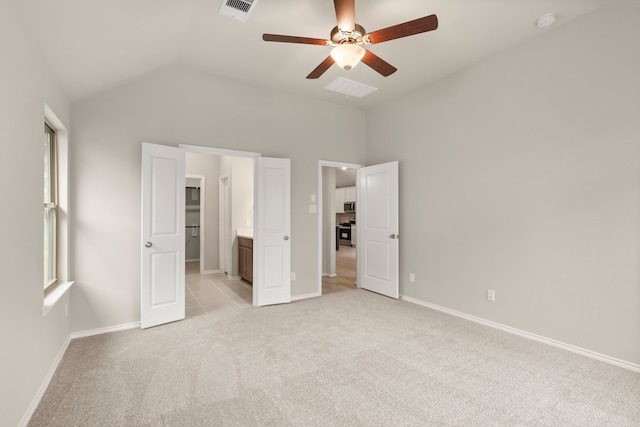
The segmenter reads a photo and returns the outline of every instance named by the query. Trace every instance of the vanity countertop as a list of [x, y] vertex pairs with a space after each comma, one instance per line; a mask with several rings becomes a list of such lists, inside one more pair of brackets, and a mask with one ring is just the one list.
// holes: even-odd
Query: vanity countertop
[[253, 239], [253, 228], [238, 228], [237, 231], [237, 236], [246, 238]]

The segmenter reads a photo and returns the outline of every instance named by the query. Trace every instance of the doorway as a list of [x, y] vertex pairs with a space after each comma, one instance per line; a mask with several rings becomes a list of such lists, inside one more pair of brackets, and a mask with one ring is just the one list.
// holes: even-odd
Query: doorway
[[204, 273], [204, 263], [200, 261], [205, 257], [205, 229], [206, 207], [205, 198], [206, 194], [205, 183], [205, 177], [202, 175], [193, 175], [187, 173], [185, 179], [185, 272], [192, 273], [196, 272], [200, 273]]
[[[195, 153], [187, 151], [185, 155], [186, 188], [185, 199], [185, 317], [192, 317], [209, 314], [214, 314], [253, 305], [253, 290], [251, 284], [241, 279], [238, 270], [236, 230], [253, 223], [253, 208], [254, 197], [253, 172], [255, 168], [254, 159], [214, 153]], [[233, 201], [231, 187], [233, 183], [235, 197]], [[199, 243], [202, 248], [200, 253], [195, 245]]]
[[358, 250], [357, 233], [358, 214], [357, 193], [357, 170], [363, 165], [325, 161], [319, 161], [319, 178], [318, 201], [320, 214], [318, 224], [319, 240], [319, 258], [318, 262], [320, 275], [318, 282], [318, 295], [333, 293], [356, 288], [358, 281], [357, 254]]
[[[291, 299], [290, 261], [291, 247], [290, 235], [291, 231], [290, 205], [291, 201], [290, 179], [291, 159], [263, 157], [258, 153], [180, 144], [178, 149], [188, 153], [197, 153], [220, 157], [220, 176], [206, 181], [215, 182], [221, 177], [228, 176], [226, 193], [229, 203], [225, 203], [225, 212], [230, 212], [231, 229], [229, 238], [231, 242], [223, 252], [219, 251], [220, 236], [216, 238], [216, 251], [229, 258], [227, 279], [240, 280], [239, 237], [253, 239], [252, 249], [255, 254], [252, 261], [244, 264], [252, 269], [252, 302], [254, 306], [288, 303]], [[219, 254], [215, 259], [218, 270], [224, 269], [224, 258], [221, 264]], [[214, 228], [224, 236], [224, 224], [221, 231], [217, 217]], [[219, 203], [219, 195], [212, 199]], [[211, 186], [218, 192], [220, 186]], [[220, 212], [217, 207], [215, 213], [219, 216]], [[208, 209], [209, 217], [213, 210]], [[223, 213], [222, 219], [228, 214]]]

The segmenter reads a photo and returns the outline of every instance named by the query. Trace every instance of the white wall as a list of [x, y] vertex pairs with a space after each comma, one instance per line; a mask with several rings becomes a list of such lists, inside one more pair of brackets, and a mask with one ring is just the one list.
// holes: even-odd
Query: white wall
[[308, 212], [309, 197], [317, 188], [317, 161], [321, 159], [362, 163], [365, 157], [365, 113], [354, 109], [297, 97], [269, 89], [247, 86], [177, 67], [171, 67], [73, 105], [72, 131], [74, 147], [72, 162], [74, 213], [77, 225], [72, 232], [76, 284], [72, 292], [72, 330], [78, 331], [139, 321], [140, 242], [140, 145], [142, 141], [169, 145], [188, 144], [257, 152], [269, 157], [287, 157], [292, 159], [292, 269], [297, 272], [297, 279], [292, 285], [293, 296], [315, 292], [319, 273], [317, 263], [317, 216]]
[[[402, 294], [640, 365], [640, 88], [640, 12], [639, 8], [605, 9], [585, 16], [432, 85], [423, 90], [377, 109], [367, 116], [368, 164], [400, 159], [401, 240], [400, 249]], [[496, 303], [486, 301], [487, 288], [496, 289]], [[415, 272], [416, 284], [407, 283], [408, 272]]]
[[[205, 245], [204, 250], [204, 254], [200, 254], [200, 262], [203, 263], [205, 271], [219, 270], [219, 176], [220, 160], [219, 156], [196, 153], [186, 153], [185, 158], [185, 170], [187, 174], [205, 176], [205, 212], [204, 235], [201, 234], [200, 239], [204, 238]], [[190, 234], [191, 228], [186, 230]]]
[[230, 208], [231, 216], [230, 233], [231, 251], [229, 259], [229, 269], [228, 274], [233, 277], [239, 278], [237, 229], [242, 228], [253, 228], [254, 210], [254, 175], [255, 159], [248, 157], [236, 157], [222, 156], [220, 159], [220, 175], [228, 177], [231, 207]]
[[68, 130], [69, 126], [69, 104], [48, 69], [41, 53], [21, 24], [22, 17], [14, 5], [18, 2], [3, 2], [0, 17], [0, 51], [3, 55], [0, 70], [0, 124], [2, 135], [0, 162], [0, 192], [3, 202], [0, 211], [0, 269], [2, 273], [0, 305], [0, 332], [2, 350], [0, 354], [0, 425], [17, 426], [27, 411], [69, 335], [69, 322], [64, 313], [65, 297], [44, 318], [42, 313], [43, 295], [43, 138], [44, 104], [49, 106]]
[[253, 228], [254, 208], [254, 159], [250, 158], [245, 158], [235, 157], [230, 159], [230, 164], [231, 168], [230, 175], [231, 203], [231, 238], [232, 242], [231, 273], [232, 276], [239, 276], [238, 243], [236, 235], [238, 228]]
[[338, 237], [335, 232], [336, 220], [335, 207], [336, 195], [336, 168], [323, 166], [322, 169], [322, 188], [323, 192], [322, 196], [322, 240], [322, 263], [323, 275], [332, 277], [336, 275], [336, 270], [335, 241]]

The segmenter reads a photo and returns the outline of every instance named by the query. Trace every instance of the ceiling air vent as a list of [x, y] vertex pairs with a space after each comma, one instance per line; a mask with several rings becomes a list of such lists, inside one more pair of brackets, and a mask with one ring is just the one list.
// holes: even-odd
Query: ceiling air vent
[[362, 98], [376, 91], [377, 88], [370, 86], [348, 79], [341, 77], [337, 78], [337, 79], [325, 86], [325, 89], [344, 94], [348, 96], [354, 96], [352, 97]]
[[249, 16], [257, 4], [258, 0], [223, 0], [219, 12], [220, 15], [227, 16], [242, 22], [246, 22]]

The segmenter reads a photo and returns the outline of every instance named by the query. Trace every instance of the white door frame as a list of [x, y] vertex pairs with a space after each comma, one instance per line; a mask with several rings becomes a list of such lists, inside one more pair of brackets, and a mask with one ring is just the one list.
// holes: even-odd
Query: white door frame
[[220, 271], [227, 274], [230, 279], [231, 277], [229, 266], [225, 267], [225, 261], [228, 261], [231, 257], [230, 253], [231, 249], [230, 241], [229, 240], [230, 236], [227, 236], [226, 223], [228, 208], [230, 202], [228, 192], [230, 181], [229, 175], [224, 175], [219, 177], [219, 256]]
[[205, 248], [205, 221], [206, 215], [205, 211], [206, 207], [205, 198], [206, 198], [205, 183], [205, 176], [201, 175], [186, 174], [184, 178], [191, 179], [199, 179], [200, 183], [200, 195], [199, 199], [200, 211], [200, 216], [199, 220], [200, 224], [199, 230], [198, 230], [200, 239], [199, 246], [200, 260], [199, 264], [200, 274], [204, 274], [205, 270], [204, 268]]
[[[259, 191], [257, 191], [258, 187], [258, 179], [260, 168], [271, 164], [266, 161], [285, 160], [288, 162], [286, 168], [282, 168], [286, 181], [286, 195], [282, 195], [286, 198], [287, 221], [286, 219], [287, 234], [284, 238], [285, 242], [289, 240], [289, 232], [290, 220], [288, 216], [290, 213], [290, 159], [265, 159], [264, 163], [257, 160], [263, 156], [259, 153], [224, 149], [211, 147], [197, 146], [182, 144], [177, 147], [158, 145], [158, 147], [165, 147], [177, 156], [171, 156], [181, 159], [181, 170], [178, 170], [177, 185], [183, 188], [177, 192], [179, 198], [177, 203], [172, 204], [172, 208], [177, 208], [178, 214], [178, 229], [181, 236], [180, 243], [182, 249], [178, 251], [178, 270], [179, 282], [185, 283], [184, 273], [185, 265], [184, 255], [185, 251], [184, 241], [184, 234], [185, 230], [184, 226], [185, 204], [185, 180], [186, 176], [185, 169], [186, 165], [185, 156], [186, 152], [205, 154], [228, 157], [241, 157], [253, 159], [254, 171], [254, 180], [253, 205], [258, 208]], [[289, 279], [290, 269], [290, 260], [285, 265], [285, 269], [289, 270], [286, 275], [286, 281], [281, 283], [288, 283], [288, 291], [289, 295], [281, 301], [276, 298], [271, 301], [263, 302], [265, 304], [276, 304], [290, 301], [290, 283]], [[177, 297], [182, 300], [181, 311], [177, 317], [172, 314], [172, 318], [168, 319], [161, 319], [154, 324], [160, 324], [184, 318], [184, 287], [182, 287], [182, 294]], [[254, 283], [253, 290], [253, 304], [256, 305], [259, 300], [258, 290], [264, 283]], [[141, 279], [141, 300], [145, 291], [145, 287], [144, 265], [140, 266], [143, 271]], [[253, 209], [253, 223], [258, 224], [259, 209]], [[145, 161], [144, 152], [144, 142], [143, 144], [142, 168], [144, 172]], [[143, 188], [143, 216], [144, 214], [144, 198], [148, 191]], [[143, 222], [142, 243], [147, 239], [144, 233], [144, 224]], [[286, 252], [286, 256], [290, 257], [290, 247]], [[258, 226], [258, 238], [262, 234]], [[279, 271], [279, 277], [283, 277], [283, 271]], [[256, 260], [254, 257], [254, 270], [256, 265]], [[141, 261], [144, 264], [144, 254]], [[141, 327], [145, 327], [141, 321]], [[259, 246], [261, 239], [258, 239]], [[154, 146], [158, 144], [148, 144]], [[276, 277], [271, 274], [271, 278]]]
[[[257, 178], [258, 168], [256, 159], [263, 156], [261, 153], [242, 151], [218, 148], [183, 144], [179, 144], [178, 147], [186, 152], [214, 155], [225, 157], [237, 157], [250, 158], [254, 159], [254, 180], [256, 176]], [[253, 286], [253, 301], [255, 306], [258, 299], [257, 296], [257, 286]], [[257, 187], [254, 186], [254, 206], [256, 205], [257, 197]], [[254, 213], [253, 224], [256, 224], [257, 218], [256, 210], [254, 208]], [[228, 247], [230, 251], [232, 246]]]
[[[351, 169], [358, 169], [366, 165], [333, 161], [319, 160], [318, 163], [318, 190], [316, 198], [317, 202], [318, 222], [318, 228], [317, 232], [318, 236], [318, 273], [317, 290], [315, 294], [309, 296], [318, 296], [322, 295], [322, 268], [323, 246], [323, 241], [322, 237], [323, 227], [323, 167], [333, 167], [340, 168], [345, 167]], [[360, 269], [356, 268], [356, 279], [357, 287], [360, 287], [358, 278]], [[356, 210], [356, 225], [359, 221], [359, 210]], [[356, 179], [356, 187], [358, 183]]]

